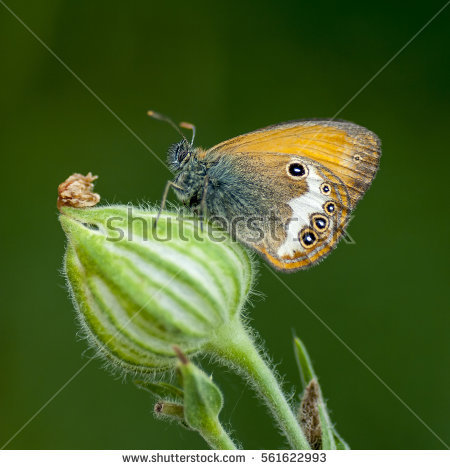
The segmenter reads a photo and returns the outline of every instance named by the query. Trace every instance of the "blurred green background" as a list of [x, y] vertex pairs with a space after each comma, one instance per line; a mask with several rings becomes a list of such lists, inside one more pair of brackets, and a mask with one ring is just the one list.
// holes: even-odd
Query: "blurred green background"
[[[144, 1], [122, 2], [74, 0], [6, 0], [6, 4], [160, 157], [178, 137], [170, 127], [145, 116], [149, 108], [198, 125], [197, 144], [207, 147], [243, 132], [289, 119], [333, 116], [443, 5], [444, 1], [403, 2], [207, 1]], [[384, 142], [381, 169], [372, 187], [358, 208], [348, 231], [357, 244], [343, 244], [324, 262], [309, 271], [280, 276], [446, 443], [450, 442], [449, 377], [448, 252], [449, 226], [444, 203], [448, 198], [449, 72], [450, 68], [449, 8], [439, 16], [337, 116], [361, 124], [376, 132]], [[106, 202], [158, 202], [170, 172], [42, 46], [23, 25], [0, 4], [0, 77], [2, 190], [2, 262], [0, 336], [0, 446], [13, 436], [86, 361], [90, 354], [77, 338], [74, 312], [60, 273], [65, 240], [57, 219], [56, 188], [70, 173], [91, 171], [101, 176], [96, 187]], [[441, 442], [262, 265], [257, 289], [265, 294], [250, 313], [289, 389], [299, 384], [291, 341], [293, 328], [308, 346], [339, 431], [355, 449], [445, 448]], [[95, 360], [69, 383], [6, 447], [11, 448], [136, 448], [140, 449], [205, 448], [204, 442], [193, 433], [153, 419], [151, 396], [107, 374]], [[281, 448], [285, 445], [262, 406], [240, 379], [221, 369], [213, 375], [225, 392], [224, 424], [232, 426], [245, 448]]]

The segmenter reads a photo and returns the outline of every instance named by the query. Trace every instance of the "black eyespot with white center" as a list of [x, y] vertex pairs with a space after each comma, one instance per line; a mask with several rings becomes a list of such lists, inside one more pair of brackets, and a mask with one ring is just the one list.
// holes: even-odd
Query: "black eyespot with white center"
[[299, 240], [303, 247], [308, 249], [314, 246], [317, 242], [318, 238], [316, 234], [313, 230], [309, 229], [303, 229], [299, 234]]
[[329, 184], [327, 183], [322, 183], [320, 187], [320, 189], [321, 193], [326, 195], [331, 193], [331, 188]]
[[299, 163], [291, 163], [289, 167], [289, 172], [292, 176], [296, 177], [300, 177], [304, 175], [305, 174], [305, 170], [303, 165]]
[[295, 179], [299, 179], [304, 177], [307, 176], [308, 172], [307, 168], [303, 163], [296, 161], [288, 163], [287, 168], [286, 168], [288, 176]]
[[313, 214], [311, 218], [311, 225], [314, 229], [320, 233], [321, 233], [325, 232], [328, 228], [329, 224], [329, 218], [322, 214]]
[[329, 201], [324, 204], [324, 208], [325, 212], [329, 215], [333, 215], [336, 211], [336, 205], [334, 202], [330, 201]]

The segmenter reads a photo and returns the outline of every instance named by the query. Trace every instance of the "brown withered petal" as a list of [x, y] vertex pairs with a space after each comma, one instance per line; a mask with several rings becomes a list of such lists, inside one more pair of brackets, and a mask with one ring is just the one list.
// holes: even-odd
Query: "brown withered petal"
[[80, 208], [91, 207], [95, 206], [100, 200], [100, 195], [93, 192], [94, 185], [93, 183], [99, 176], [93, 176], [90, 171], [86, 176], [78, 173], [73, 174], [58, 186], [58, 196], [57, 205], [58, 209], [65, 206]]
[[320, 397], [320, 391], [318, 383], [316, 379], [312, 379], [305, 389], [299, 411], [299, 420], [304, 433], [312, 449], [317, 450], [321, 449], [322, 441], [322, 432], [320, 422], [319, 410], [318, 405]]

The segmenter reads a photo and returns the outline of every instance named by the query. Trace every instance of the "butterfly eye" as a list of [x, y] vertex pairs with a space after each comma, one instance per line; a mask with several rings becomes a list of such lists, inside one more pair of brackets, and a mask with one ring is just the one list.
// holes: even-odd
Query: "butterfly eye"
[[287, 172], [290, 177], [299, 178], [304, 176], [307, 175], [307, 171], [306, 167], [302, 164], [298, 162], [292, 162], [288, 164], [287, 168]]
[[333, 215], [335, 213], [336, 207], [334, 203], [335, 202], [328, 201], [330, 202], [325, 203], [324, 208], [325, 212], [329, 215]]
[[329, 219], [325, 216], [320, 214], [316, 214], [312, 216], [312, 226], [319, 232], [324, 232], [327, 230], [329, 223]]
[[181, 163], [187, 158], [187, 160], [190, 156], [190, 153], [184, 153], [180, 152], [178, 155], [178, 162]]
[[304, 248], [310, 248], [316, 244], [317, 242], [317, 236], [315, 232], [313, 230], [309, 229], [305, 229], [301, 231], [299, 235], [299, 239], [301, 243]]
[[329, 184], [327, 183], [322, 183], [321, 187], [320, 185], [320, 190], [322, 193], [323, 194], [329, 194], [331, 192], [331, 188]]

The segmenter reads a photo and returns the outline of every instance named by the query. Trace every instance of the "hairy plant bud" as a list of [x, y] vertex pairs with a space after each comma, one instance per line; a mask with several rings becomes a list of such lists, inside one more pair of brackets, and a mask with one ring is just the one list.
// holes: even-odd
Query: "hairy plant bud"
[[183, 217], [175, 212], [163, 212], [156, 224], [157, 210], [143, 210], [128, 206], [114, 206], [78, 209], [62, 206], [60, 220], [68, 240], [64, 266], [67, 281], [82, 326], [91, 344], [114, 365], [129, 371], [146, 374], [158, 369], [172, 368], [175, 364], [174, 344], [188, 354], [199, 352], [204, 344], [210, 342], [223, 325], [240, 314], [250, 288], [252, 279], [252, 265], [246, 250], [231, 240], [228, 234], [217, 230], [216, 237], [211, 236], [211, 224], [205, 224], [202, 232], [198, 220]]

